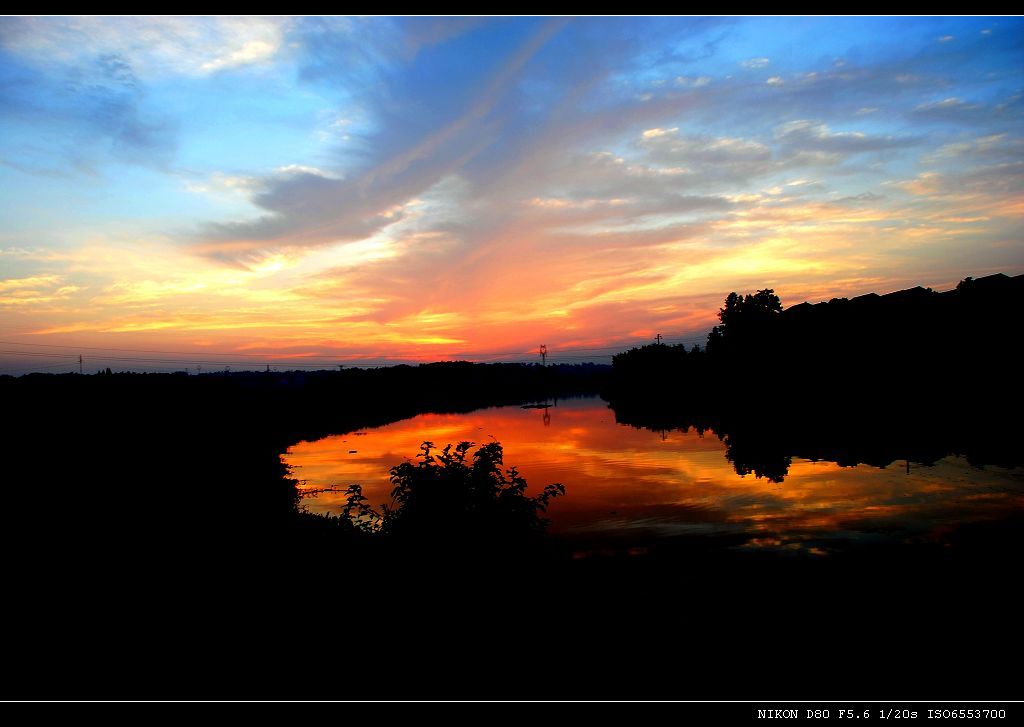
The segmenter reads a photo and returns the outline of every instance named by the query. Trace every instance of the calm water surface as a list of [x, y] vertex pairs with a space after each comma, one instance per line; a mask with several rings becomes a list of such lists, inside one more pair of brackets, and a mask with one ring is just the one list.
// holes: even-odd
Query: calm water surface
[[[737, 547], [783, 549], [823, 555], [846, 544], [875, 540], [940, 540], [958, 526], [1001, 519], [1024, 510], [1024, 470], [993, 467], [973, 468], [962, 457], [948, 457], [930, 466], [898, 462], [884, 468], [864, 465], [849, 467], [794, 458], [783, 483], [737, 474], [725, 455], [725, 446], [713, 432], [653, 432], [619, 424], [605, 402], [597, 398], [562, 401], [547, 410], [506, 407], [484, 409], [465, 414], [426, 414], [380, 427], [293, 445], [283, 457], [305, 490], [359, 483], [374, 506], [390, 501], [389, 467], [415, 456], [424, 439], [441, 446], [465, 440], [481, 444], [497, 439], [504, 447], [506, 465], [516, 465], [535, 491], [552, 481], [565, 484], [567, 495], [554, 501], [548, 513], [553, 533], [623, 540], [702, 534], [729, 536]], [[312, 512], [339, 512], [344, 499], [342, 493], [326, 493], [304, 500]]]

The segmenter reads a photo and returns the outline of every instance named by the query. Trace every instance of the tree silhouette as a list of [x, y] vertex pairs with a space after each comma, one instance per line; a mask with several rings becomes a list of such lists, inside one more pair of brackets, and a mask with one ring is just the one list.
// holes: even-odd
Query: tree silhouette
[[751, 295], [741, 296], [734, 292], [729, 294], [718, 314], [720, 325], [714, 327], [709, 335], [707, 348], [712, 354], [737, 353], [766, 342], [775, 323], [780, 320], [782, 311], [781, 301], [772, 289], [762, 289]]
[[527, 483], [514, 466], [503, 470], [503, 450], [499, 441], [480, 446], [469, 458], [473, 444], [466, 441], [437, 450], [432, 442], [426, 441], [421, 446], [418, 462], [404, 462], [390, 469], [393, 505], [385, 505], [379, 513], [368, 505], [359, 485], [351, 485], [347, 491], [348, 499], [342, 517], [358, 530], [392, 540], [425, 542], [466, 541], [509, 544], [544, 531], [548, 522], [543, 516], [552, 498], [565, 494], [562, 484], [549, 484], [536, 496], [527, 496]]

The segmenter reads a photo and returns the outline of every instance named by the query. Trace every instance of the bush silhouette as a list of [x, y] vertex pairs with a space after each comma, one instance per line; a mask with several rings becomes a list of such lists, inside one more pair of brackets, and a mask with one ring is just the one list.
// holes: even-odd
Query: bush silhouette
[[563, 495], [566, 489], [560, 484], [549, 484], [536, 496], [526, 495], [527, 483], [514, 466], [503, 470], [503, 450], [500, 443], [494, 442], [481, 446], [469, 457], [473, 444], [465, 441], [437, 450], [432, 442], [426, 441], [421, 446], [418, 462], [404, 462], [390, 469], [393, 505], [385, 505], [379, 513], [369, 505], [359, 485], [351, 485], [347, 490], [347, 504], [341, 516], [354, 528], [364, 533], [396, 542], [437, 543], [468, 542], [506, 546], [518, 544], [543, 532], [549, 522], [543, 516], [552, 498]]

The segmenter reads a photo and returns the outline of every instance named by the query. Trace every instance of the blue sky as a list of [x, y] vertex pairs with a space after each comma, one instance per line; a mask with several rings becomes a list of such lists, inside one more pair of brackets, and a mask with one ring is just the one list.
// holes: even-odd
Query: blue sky
[[566, 348], [631, 342], [658, 331], [684, 337], [705, 330], [727, 291], [774, 286], [787, 304], [916, 284], [946, 286], [967, 275], [1022, 271], [1022, 20], [1015, 18], [423, 18], [7, 17], [0, 27], [0, 330], [24, 343], [174, 346], [176, 350], [253, 350], [283, 356], [426, 358], [533, 348], [541, 338]]

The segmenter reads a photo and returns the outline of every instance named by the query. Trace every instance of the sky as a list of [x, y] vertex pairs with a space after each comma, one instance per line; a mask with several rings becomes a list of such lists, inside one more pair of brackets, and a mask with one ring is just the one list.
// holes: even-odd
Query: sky
[[922, 285], [946, 290], [968, 275], [1024, 272], [1024, 20], [1017, 18], [786, 18], [2, 17], [0, 26], [0, 373], [77, 370], [106, 366], [143, 370], [260, 365], [287, 367], [435, 360], [532, 360], [543, 342], [552, 361], [606, 360], [615, 350], [662, 335], [669, 341], [698, 342], [707, 333], [727, 292], [774, 288], [786, 305]]

